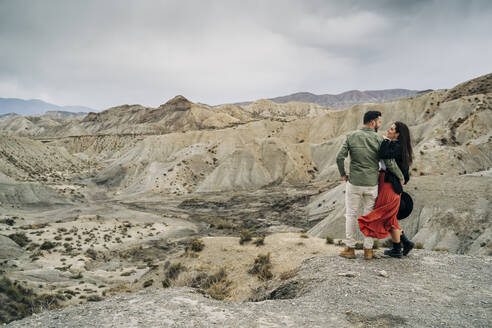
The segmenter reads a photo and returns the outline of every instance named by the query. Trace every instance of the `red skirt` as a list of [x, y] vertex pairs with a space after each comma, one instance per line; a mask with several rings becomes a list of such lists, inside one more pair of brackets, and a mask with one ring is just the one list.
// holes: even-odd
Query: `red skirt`
[[391, 229], [401, 229], [398, 223], [397, 216], [400, 204], [400, 195], [396, 194], [394, 191], [391, 183], [384, 182], [384, 177], [385, 173], [381, 172], [379, 176], [379, 188], [377, 200], [374, 207], [374, 210], [367, 214], [359, 217], [358, 220], [361, 232], [366, 236], [381, 239], [389, 237]]

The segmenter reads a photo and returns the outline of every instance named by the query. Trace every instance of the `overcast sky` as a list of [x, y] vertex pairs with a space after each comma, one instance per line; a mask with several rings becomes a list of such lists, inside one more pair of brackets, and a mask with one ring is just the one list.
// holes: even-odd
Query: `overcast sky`
[[157, 106], [180, 93], [192, 101], [211, 105], [280, 96], [302, 91], [318, 94], [334, 94], [353, 89], [368, 90], [396, 88], [417, 89], [449, 88], [460, 82], [492, 72], [492, 1], [414, 0], [330, 1], [326, 0], [190, 1], [58, 0], [0, 0], [0, 97], [37, 98], [60, 105], [84, 105], [100, 109], [127, 103]]

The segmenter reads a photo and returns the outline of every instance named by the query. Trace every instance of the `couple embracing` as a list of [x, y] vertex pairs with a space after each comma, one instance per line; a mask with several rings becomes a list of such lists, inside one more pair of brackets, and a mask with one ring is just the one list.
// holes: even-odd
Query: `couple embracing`
[[[383, 138], [377, 132], [381, 124], [381, 111], [369, 111], [364, 114], [362, 129], [347, 134], [346, 139], [337, 155], [336, 161], [340, 173], [346, 184], [345, 200], [346, 208], [346, 247], [339, 255], [346, 258], [355, 258], [355, 240], [357, 228], [364, 234], [364, 259], [373, 259], [373, 238], [382, 239], [391, 236], [393, 244], [392, 248], [383, 253], [388, 256], [399, 258], [411, 251], [414, 245], [405, 235], [399, 225], [397, 220], [408, 216], [412, 205], [408, 194], [404, 193], [402, 186], [409, 181], [409, 167], [412, 162], [412, 151], [409, 128], [402, 122], [394, 122], [387, 132], [387, 136]], [[346, 174], [344, 166], [344, 160], [350, 153], [350, 174]], [[403, 194], [406, 205], [406, 209], [399, 207]], [[362, 205], [364, 215], [358, 217], [357, 212]]]

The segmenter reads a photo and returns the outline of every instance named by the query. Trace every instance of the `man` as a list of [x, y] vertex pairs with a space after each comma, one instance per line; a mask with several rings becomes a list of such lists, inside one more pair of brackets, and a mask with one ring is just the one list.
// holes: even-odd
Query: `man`
[[[355, 258], [355, 238], [358, 227], [358, 209], [362, 203], [363, 213], [368, 213], [373, 209], [378, 193], [379, 159], [378, 152], [383, 139], [377, 132], [381, 124], [381, 113], [378, 111], [369, 111], [364, 114], [363, 123], [363, 127], [359, 130], [348, 133], [345, 141], [337, 155], [336, 159], [339, 172], [346, 184], [345, 200], [346, 208], [346, 247], [340, 254], [340, 256], [351, 259]], [[401, 180], [405, 179], [404, 178], [394, 159], [384, 160], [386, 168]], [[370, 260], [373, 256], [373, 241], [372, 237], [364, 237], [364, 258]], [[349, 175], [345, 174], [344, 161], [348, 154], [350, 154], [350, 170]]]

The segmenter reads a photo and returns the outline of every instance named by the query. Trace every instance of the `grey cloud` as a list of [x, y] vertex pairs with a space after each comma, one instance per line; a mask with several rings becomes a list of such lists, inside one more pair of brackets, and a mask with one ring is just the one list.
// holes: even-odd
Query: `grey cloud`
[[299, 91], [331, 93], [352, 89], [371, 89], [400, 87], [417, 89], [448, 87], [467, 78], [491, 72], [491, 65], [487, 57], [492, 51], [488, 36], [491, 7], [490, 1], [258, 1], [2, 1], [0, 7], [0, 97], [39, 97], [60, 104], [80, 104], [102, 108], [123, 103], [138, 103], [156, 105], [177, 94], [183, 94], [193, 100], [212, 104], [276, 96]]

